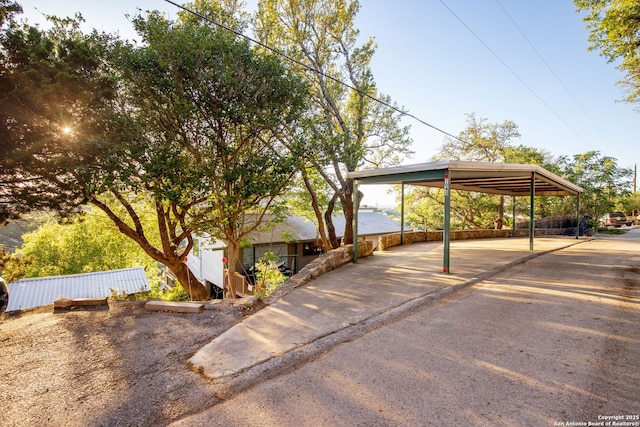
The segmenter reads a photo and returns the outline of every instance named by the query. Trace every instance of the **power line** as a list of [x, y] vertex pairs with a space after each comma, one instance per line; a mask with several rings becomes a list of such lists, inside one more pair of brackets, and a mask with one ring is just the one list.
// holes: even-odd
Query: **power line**
[[491, 47], [475, 32], [442, 0], [440, 0], [440, 3], [470, 32], [511, 72], [546, 108], [550, 111], [570, 130], [579, 138], [584, 142], [588, 144], [586, 140], [565, 121], [550, 105], [519, 76]]
[[564, 89], [569, 96], [585, 115], [597, 129], [601, 131], [601, 130], [597, 124], [577, 100], [544, 57], [538, 50], [514, 19], [507, 11], [504, 7], [499, 0], [495, 0], [496, 2], [518, 30], [530, 46], [545, 65]]
[[169, 3], [212, 24], [221, 28], [264, 48], [307, 70], [315, 73], [355, 91], [365, 97], [405, 116], [409, 117], [426, 126], [463, 143], [467, 142], [423, 120], [412, 114], [398, 108], [382, 100], [370, 95], [343, 81], [310, 66], [277, 49], [244, 34], [221, 23], [217, 22], [206, 16], [198, 12], [189, 9], [182, 5], [176, 3], [171, 0], [164, 0]]

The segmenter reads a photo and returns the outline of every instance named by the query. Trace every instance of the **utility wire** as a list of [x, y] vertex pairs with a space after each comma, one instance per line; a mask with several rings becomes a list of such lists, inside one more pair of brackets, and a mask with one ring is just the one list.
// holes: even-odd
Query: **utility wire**
[[597, 129], [601, 131], [598, 125], [582, 106], [576, 99], [567, 87], [544, 57], [538, 50], [535, 46], [516, 22], [512, 16], [511, 16], [500, 2], [499, 0], [495, 0], [496, 2], [511, 21], [538, 56], [545, 65], [564, 89], [569, 96], [585, 115]]
[[421, 119], [416, 116], [364, 92], [351, 85], [306, 64], [277, 49], [244, 34], [221, 23], [217, 22], [202, 14], [187, 8], [182, 5], [178, 4], [171, 0], [164, 1], [173, 5], [210, 23], [234, 34], [266, 49], [311, 72], [315, 73], [346, 87], [360, 94], [365, 97], [405, 116], [409, 117], [424, 125], [437, 131], [460, 142], [466, 142], [458, 137], [439, 128]]
[[476, 33], [446, 4], [444, 0], [440, 0], [440, 3], [470, 32], [505, 66], [540, 102], [550, 111], [570, 130], [579, 138], [584, 142], [588, 144], [586, 140], [563, 119], [555, 110], [522, 79], [499, 55]]

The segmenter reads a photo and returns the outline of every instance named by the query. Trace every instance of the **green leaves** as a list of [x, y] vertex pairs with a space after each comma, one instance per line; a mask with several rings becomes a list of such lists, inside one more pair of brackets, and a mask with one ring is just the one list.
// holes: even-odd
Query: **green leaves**
[[640, 55], [638, 55], [638, 41], [640, 37], [640, 4], [635, 0], [574, 0], [574, 4], [579, 12], [586, 12], [585, 20], [589, 32], [590, 50], [598, 50], [610, 63], [620, 60], [618, 68], [626, 74], [625, 78], [620, 81], [619, 85], [624, 88], [627, 93], [626, 101], [636, 103], [640, 101]]

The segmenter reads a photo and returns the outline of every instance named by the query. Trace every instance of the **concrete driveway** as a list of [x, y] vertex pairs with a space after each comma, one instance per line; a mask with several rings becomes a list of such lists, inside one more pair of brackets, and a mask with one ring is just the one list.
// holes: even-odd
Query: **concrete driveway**
[[[574, 239], [536, 239], [536, 258], [531, 258], [525, 239], [452, 242], [452, 275], [431, 272], [430, 262], [441, 265], [439, 246], [414, 245], [338, 270], [286, 296], [281, 302], [248, 318], [255, 324], [233, 327], [227, 340], [235, 333], [249, 338], [246, 350], [253, 350], [260, 342], [269, 349], [235, 372], [203, 368], [204, 374], [220, 382], [220, 396], [227, 399], [204, 412], [179, 421], [175, 425], [258, 425], [262, 426], [411, 425], [550, 426], [613, 421], [613, 416], [623, 416], [623, 421], [640, 424], [640, 372], [638, 365], [640, 350], [640, 231], [635, 229], [623, 236], [600, 238], [575, 245]], [[224, 340], [208, 347], [209, 354], [224, 357]], [[325, 334], [309, 334], [308, 325], [320, 323]], [[272, 343], [270, 335], [287, 338], [284, 348]], [[300, 306], [304, 306], [317, 316], [310, 323]], [[296, 340], [297, 330], [306, 332], [307, 343]], [[351, 308], [338, 303], [343, 299], [355, 300]], [[326, 290], [332, 282], [340, 292]], [[338, 310], [325, 309], [324, 301]], [[408, 262], [415, 250], [415, 263]], [[294, 324], [291, 336], [285, 330]]]

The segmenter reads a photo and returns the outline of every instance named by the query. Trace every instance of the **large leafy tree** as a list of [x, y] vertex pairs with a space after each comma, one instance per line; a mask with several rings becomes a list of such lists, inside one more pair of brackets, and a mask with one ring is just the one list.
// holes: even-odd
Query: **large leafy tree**
[[[558, 168], [554, 163], [550, 154], [540, 150], [522, 145], [513, 145], [520, 136], [517, 124], [508, 120], [501, 123], [493, 123], [483, 118], [477, 118], [474, 113], [467, 115], [467, 127], [460, 133], [458, 138], [446, 138], [435, 159], [447, 159], [524, 164], [536, 164], [558, 173]], [[471, 192], [453, 191], [451, 203], [452, 217], [451, 228], [501, 228], [505, 220], [505, 207], [509, 202], [502, 196]], [[410, 190], [405, 200], [409, 214], [407, 216], [411, 224], [420, 227], [439, 228], [443, 226], [441, 215], [442, 206], [442, 190], [430, 189], [417, 187]], [[541, 202], [541, 210], [554, 213], [558, 210], [556, 205], [545, 200]], [[528, 209], [528, 203], [520, 208], [524, 210]]]
[[[281, 142], [284, 132], [292, 128], [304, 109], [306, 90], [301, 80], [288, 74], [276, 57], [258, 53], [245, 42], [237, 40], [230, 34], [209, 26], [170, 22], [158, 14], [151, 14], [145, 19], [139, 17], [134, 23], [149, 45], [123, 48], [120, 62], [124, 65], [123, 79], [126, 83], [127, 103], [141, 119], [141, 128], [156, 157], [150, 158], [146, 166], [150, 179], [142, 184], [153, 191], [156, 198], [165, 198], [186, 214], [182, 228], [206, 232], [226, 241], [230, 276], [235, 272], [242, 240], [263, 223], [265, 216], [283, 192], [295, 171], [293, 155]], [[230, 295], [235, 296], [234, 280], [229, 280]]]
[[581, 210], [590, 215], [595, 219], [615, 207], [620, 198], [631, 193], [633, 170], [619, 167], [616, 159], [608, 156], [603, 156], [597, 151], [590, 151], [585, 153], [570, 156], [563, 156], [558, 159], [558, 164], [564, 175], [571, 181], [582, 187], [584, 191], [581, 196]]
[[[89, 176], [79, 163], [92, 164], [100, 150], [97, 145], [104, 135], [109, 134], [114, 118], [108, 105], [114, 94], [113, 81], [102, 72], [105, 48], [109, 41], [109, 37], [95, 32], [85, 36], [78, 31], [80, 20], [53, 20], [54, 27], [46, 32], [27, 25], [22, 26], [10, 21], [0, 34], [0, 221], [32, 209], [51, 208], [68, 212], [86, 200], [83, 188]], [[83, 129], [83, 140], [73, 140], [68, 132], [72, 124]]]
[[574, 4], [579, 12], [587, 13], [584, 18], [589, 32], [590, 50], [596, 50], [610, 62], [618, 61], [618, 67], [626, 76], [618, 83], [627, 93], [626, 101], [636, 103], [640, 102], [640, 3], [636, 0], [574, 0]]
[[[513, 121], [507, 120], [501, 123], [492, 123], [483, 118], [477, 119], [475, 113], [467, 114], [467, 127], [460, 133], [458, 138], [447, 137], [438, 154], [439, 158], [500, 163], [521, 163], [522, 159], [518, 158], [518, 151], [513, 149], [513, 141], [520, 137], [518, 126]], [[452, 210], [464, 218], [466, 223], [472, 224], [475, 228], [486, 228], [489, 222], [495, 222], [496, 228], [501, 229], [504, 221], [504, 209], [505, 203], [504, 196], [497, 196], [465, 192], [456, 196], [457, 202], [453, 203]], [[493, 205], [497, 214], [497, 218], [488, 221], [482, 218], [485, 214], [488, 207]]]
[[[11, 157], [25, 159], [6, 168], [16, 180], [7, 187], [10, 196], [21, 201], [29, 181], [47, 197], [38, 197], [39, 203], [26, 202], [28, 208], [44, 206], [59, 209], [89, 202], [105, 212], [122, 233], [134, 240], [152, 259], [167, 266], [196, 300], [208, 297], [182, 260], [191, 248], [195, 232], [208, 231], [229, 241], [230, 272], [234, 272], [237, 243], [250, 228], [259, 226], [261, 218], [285, 186], [294, 169], [287, 151], [278, 146], [278, 135], [283, 127], [291, 128], [304, 102], [304, 88], [300, 81], [289, 76], [276, 58], [265, 56], [216, 29], [191, 22], [172, 22], [155, 13], [133, 20], [145, 43], [141, 46], [131, 45], [96, 33], [81, 35], [72, 20], [47, 33], [32, 27], [10, 29], [3, 34], [3, 53], [8, 68], [5, 102], [29, 105], [6, 120]], [[147, 196], [156, 219], [151, 231], [133, 202], [137, 195]], [[252, 209], [254, 221], [246, 222], [245, 212]], [[149, 238], [157, 231], [159, 244]]]
[[[399, 126], [399, 115], [386, 106], [371, 99], [377, 96], [387, 103], [391, 102], [390, 97], [378, 94], [370, 66], [376, 48], [372, 39], [358, 45], [359, 32], [354, 26], [354, 20], [360, 7], [358, 1], [340, 0], [259, 0], [255, 31], [260, 40], [286, 54], [295, 61], [288, 65], [303, 74], [310, 84], [312, 94], [311, 119], [307, 121], [306, 135], [314, 150], [307, 150], [301, 166], [302, 181], [309, 193], [309, 199], [326, 249], [339, 245], [332, 219], [336, 206], [341, 206], [346, 220], [345, 242], [350, 243], [352, 238], [353, 198], [353, 181], [346, 178], [346, 173], [360, 168], [386, 166], [397, 163], [408, 151], [411, 142], [407, 128]], [[322, 177], [321, 187], [314, 186], [315, 176]], [[320, 202], [326, 198], [327, 202], [323, 207]]]
[[[36, 230], [23, 235], [24, 245], [16, 252], [31, 261], [25, 270], [25, 277], [36, 277], [73, 274], [143, 266], [151, 282], [160, 278], [158, 264], [154, 261], [133, 241], [118, 231], [108, 217], [99, 209], [92, 209], [63, 223], [52, 220], [42, 225]], [[153, 215], [146, 215], [143, 221], [154, 221]]]

